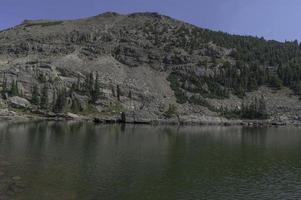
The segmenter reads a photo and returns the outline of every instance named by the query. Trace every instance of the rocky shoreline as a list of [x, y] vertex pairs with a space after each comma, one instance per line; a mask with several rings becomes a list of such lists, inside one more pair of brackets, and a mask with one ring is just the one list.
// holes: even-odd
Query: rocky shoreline
[[134, 113], [121, 113], [118, 115], [111, 116], [93, 115], [85, 116], [72, 113], [54, 113], [50, 112], [42, 113], [23, 113], [12, 111], [8, 109], [2, 109], [0, 112], [0, 121], [17, 122], [48, 121], [74, 121], [89, 122], [93, 122], [97, 124], [133, 124], [156, 125], [168, 125], [187, 126], [191, 125], [222, 126], [235, 126], [258, 127], [267, 127], [274, 126], [272, 127], [285, 126], [301, 126], [301, 121], [297, 120], [284, 120], [282, 121], [270, 119], [266, 120], [255, 120], [233, 119], [227, 119], [222, 117], [202, 116], [191, 115], [185, 116], [177, 116], [169, 118], [159, 118], [151, 117], [146, 115]]

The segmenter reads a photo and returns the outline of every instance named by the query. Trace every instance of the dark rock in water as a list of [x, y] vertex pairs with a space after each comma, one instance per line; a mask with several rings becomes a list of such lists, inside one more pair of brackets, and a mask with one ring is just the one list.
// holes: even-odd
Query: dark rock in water
[[120, 123], [120, 119], [118, 118], [108, 118], [110, 119], [105, 119], [105, 123], [111, 124]]
[[95, 118], [94, 117], [93, 122], [98, 123], [105, 123], [105, 120], [99, 118]]

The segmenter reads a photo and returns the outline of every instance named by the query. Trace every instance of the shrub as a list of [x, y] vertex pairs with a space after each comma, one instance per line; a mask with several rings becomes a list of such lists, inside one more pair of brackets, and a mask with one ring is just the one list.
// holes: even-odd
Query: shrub
[[168, 118], [170, 118], [176, 115], [177, 115], [177, 107], [173, 104], [169, 104], [169, 106], [167, 110], [166, 112], [165, 110], [164, 116]]

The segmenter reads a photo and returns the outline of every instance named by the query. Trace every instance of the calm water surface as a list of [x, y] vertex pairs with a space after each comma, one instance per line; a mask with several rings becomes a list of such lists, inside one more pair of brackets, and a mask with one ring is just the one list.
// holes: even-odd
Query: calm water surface
[[301, 129], [295, 128], [264, 128], [220, 127], [167, 127], [106, 125], [96, 125], [88, 123], [44, 122], [40, 123], [10, 124], [6, 123], [0, 124], [0, 199], [33, 200], [144, 200], [184, 200], [207, 199], [301, 199]]

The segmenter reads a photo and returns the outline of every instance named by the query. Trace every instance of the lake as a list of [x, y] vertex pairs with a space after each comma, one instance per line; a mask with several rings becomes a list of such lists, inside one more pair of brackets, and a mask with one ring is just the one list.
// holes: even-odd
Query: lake
[[254, 128], [232, 127], [194, 127], [127, 125], [96, 125], [92, 123], [68, 122], [38, 122], [36, 123], [0, 123], [0, 199], [33, 200], [129, 200], [180, 200], [215, 199], [301, 199], [301, 128]]

